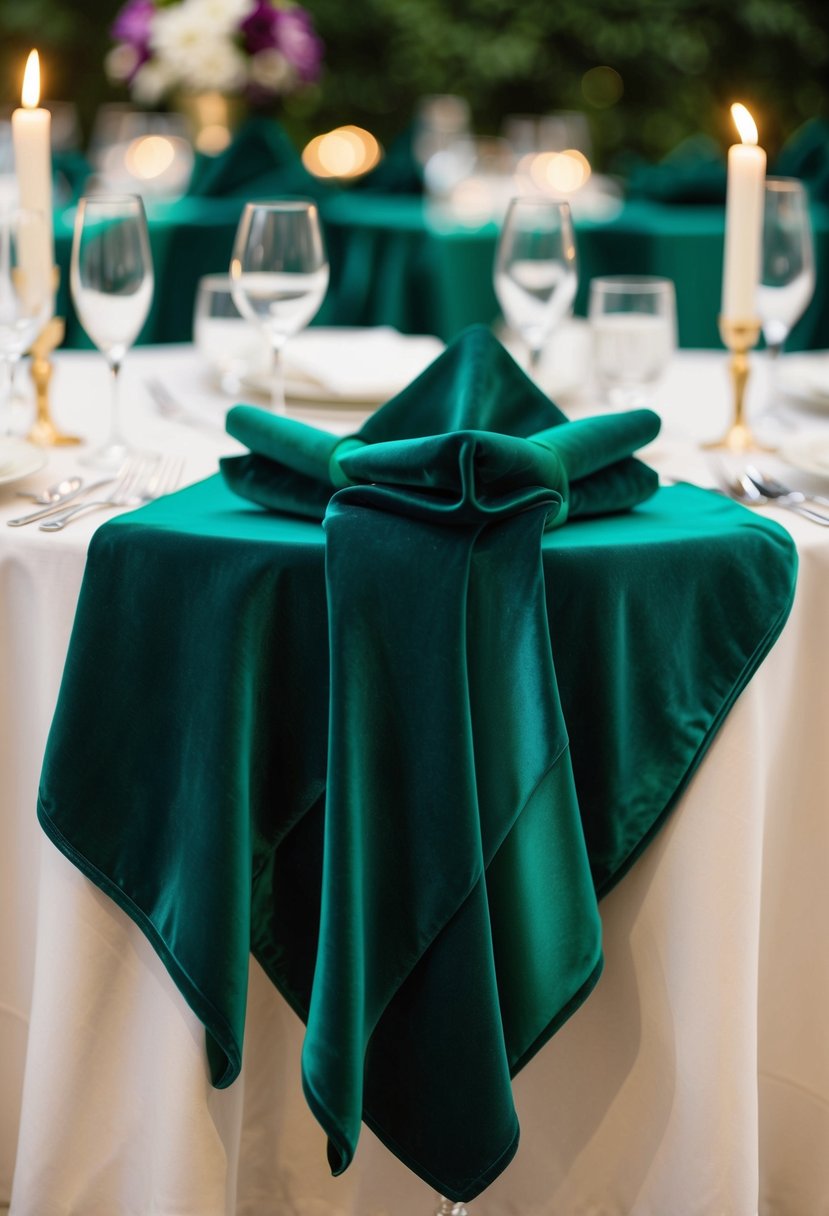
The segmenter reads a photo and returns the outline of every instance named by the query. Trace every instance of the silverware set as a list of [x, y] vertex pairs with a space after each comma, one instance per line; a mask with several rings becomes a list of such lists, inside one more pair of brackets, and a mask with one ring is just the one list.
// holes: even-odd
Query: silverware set
[[829, 527], [829, 515], [807, 504], [829, 507], [829, 498], [806, 493], [788, 486], [779, 480], [761, 471], [754, 465], [748, 465], [742, 472], [729, 473], [722, 467], [717, 467], [716, 476], [720, 490], [734, 500], [750, 507], [757, 507], [771, 504], [791, 511], [821, 526]]
[[[37, 510], [7, 521], [8, 526], [18, 527], [39, 521], [39, 529], [46, 532], [60, 531], [75, 517], [89, 510], [117, 507], [136, 507], [160, 497], [178, 488], [184, 469], [184, 459], [179, 457], [162, 458], [139, 456], [126, 462], [118, 472], [102, 479], [86, 484], [79, 478], [70, 478], [49, 488], [33, 500], [44, 502]], [[109, 487], [106, 492], [96, 497], [94, 492]], [[63, 509], [70, 504], [68, 511]]]

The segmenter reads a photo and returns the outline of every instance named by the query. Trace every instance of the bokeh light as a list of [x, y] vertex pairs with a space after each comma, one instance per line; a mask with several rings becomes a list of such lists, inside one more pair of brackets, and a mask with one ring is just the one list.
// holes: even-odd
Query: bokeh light
[[593, 107], [599, 109], [609, 108], [617, 103], [621, 98], [624, 92], [624, 85], [621, 75], [611, 67], [604, 65], [589, 69], [582, 78], [581, 85], [582, 94], [586, 102]]
[[359, 177], [374, 168], [381, 158], [382, 151], [376, 138], [369, 132], [356, 126], [347, 125], [317, 136], [308, 143], [302, 153], [302, 160], [307, 170], [317, 177], [345, 179]]

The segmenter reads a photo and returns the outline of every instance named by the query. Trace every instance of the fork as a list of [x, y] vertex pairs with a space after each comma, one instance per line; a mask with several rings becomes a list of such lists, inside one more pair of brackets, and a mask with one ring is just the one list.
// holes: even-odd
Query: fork
[[39, 525], [39, 530], [50, 532], [62, 530], [74, 517], [91, 508], [137, 506], [150, 501], [174, 490], [180, 482], [184, 464], [183, 458], [169, 457], [157, 462], [140, 458], [129, 466], [116, 481], [108, 495], [101, 499], [84, 501], [65, 512], [47, 519]]
[[829, 498], [823, 496], [809, 494], [786, 485], [779, 480], [767, 474], [763, 474], [754, 465], [747, 465], [746, 474], [762, 494], [771, 499], [786, 499], [791, 503], [800, 504], [807, 502], [829, 507]]

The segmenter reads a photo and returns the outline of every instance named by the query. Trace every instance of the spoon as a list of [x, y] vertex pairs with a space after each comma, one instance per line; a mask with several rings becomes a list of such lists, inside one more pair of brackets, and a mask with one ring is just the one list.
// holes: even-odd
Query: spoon
[[763, 495], [772, 499], [786, 499], [790, 502], [797, 504], [807, 502], [829, 507], [829, 498], [806, 493], [795, 489], [770, 476], [766, 473], [761, 473], [754, 465], [748, 465], [746, 469], [746, 475]]
[[63, 501], [68, 495], [72, 495], [79, 490], [82, 484], [82, 478], [76, 476], [67, 478], [53, 485], [38, 493], [22, 491], [17, 491], [17, 495], [30, 500], [39, 505], [55, 504]]
[[776, 505], [803, 516], [820, 525], [829, 527], [829, 516], [810, 509], [800, 504], [788, 500], [771, 498], [761, 492], [750, 478], [743, 473], [732, 478], [723, 475], [719, 478], [721, 487], [728, 496], [746, 506]]

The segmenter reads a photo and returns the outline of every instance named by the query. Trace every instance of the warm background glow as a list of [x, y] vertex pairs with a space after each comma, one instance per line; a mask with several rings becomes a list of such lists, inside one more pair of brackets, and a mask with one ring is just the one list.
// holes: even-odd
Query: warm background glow
[[306, 146], [302, 154], [302, 159], [306, 169], [317, 177], [347, 179], [363, 175], [378, 163], [382, 154], [378, 141], [370, 132], [355, 126], [350, 125], [340, 127], [312, 139]]

